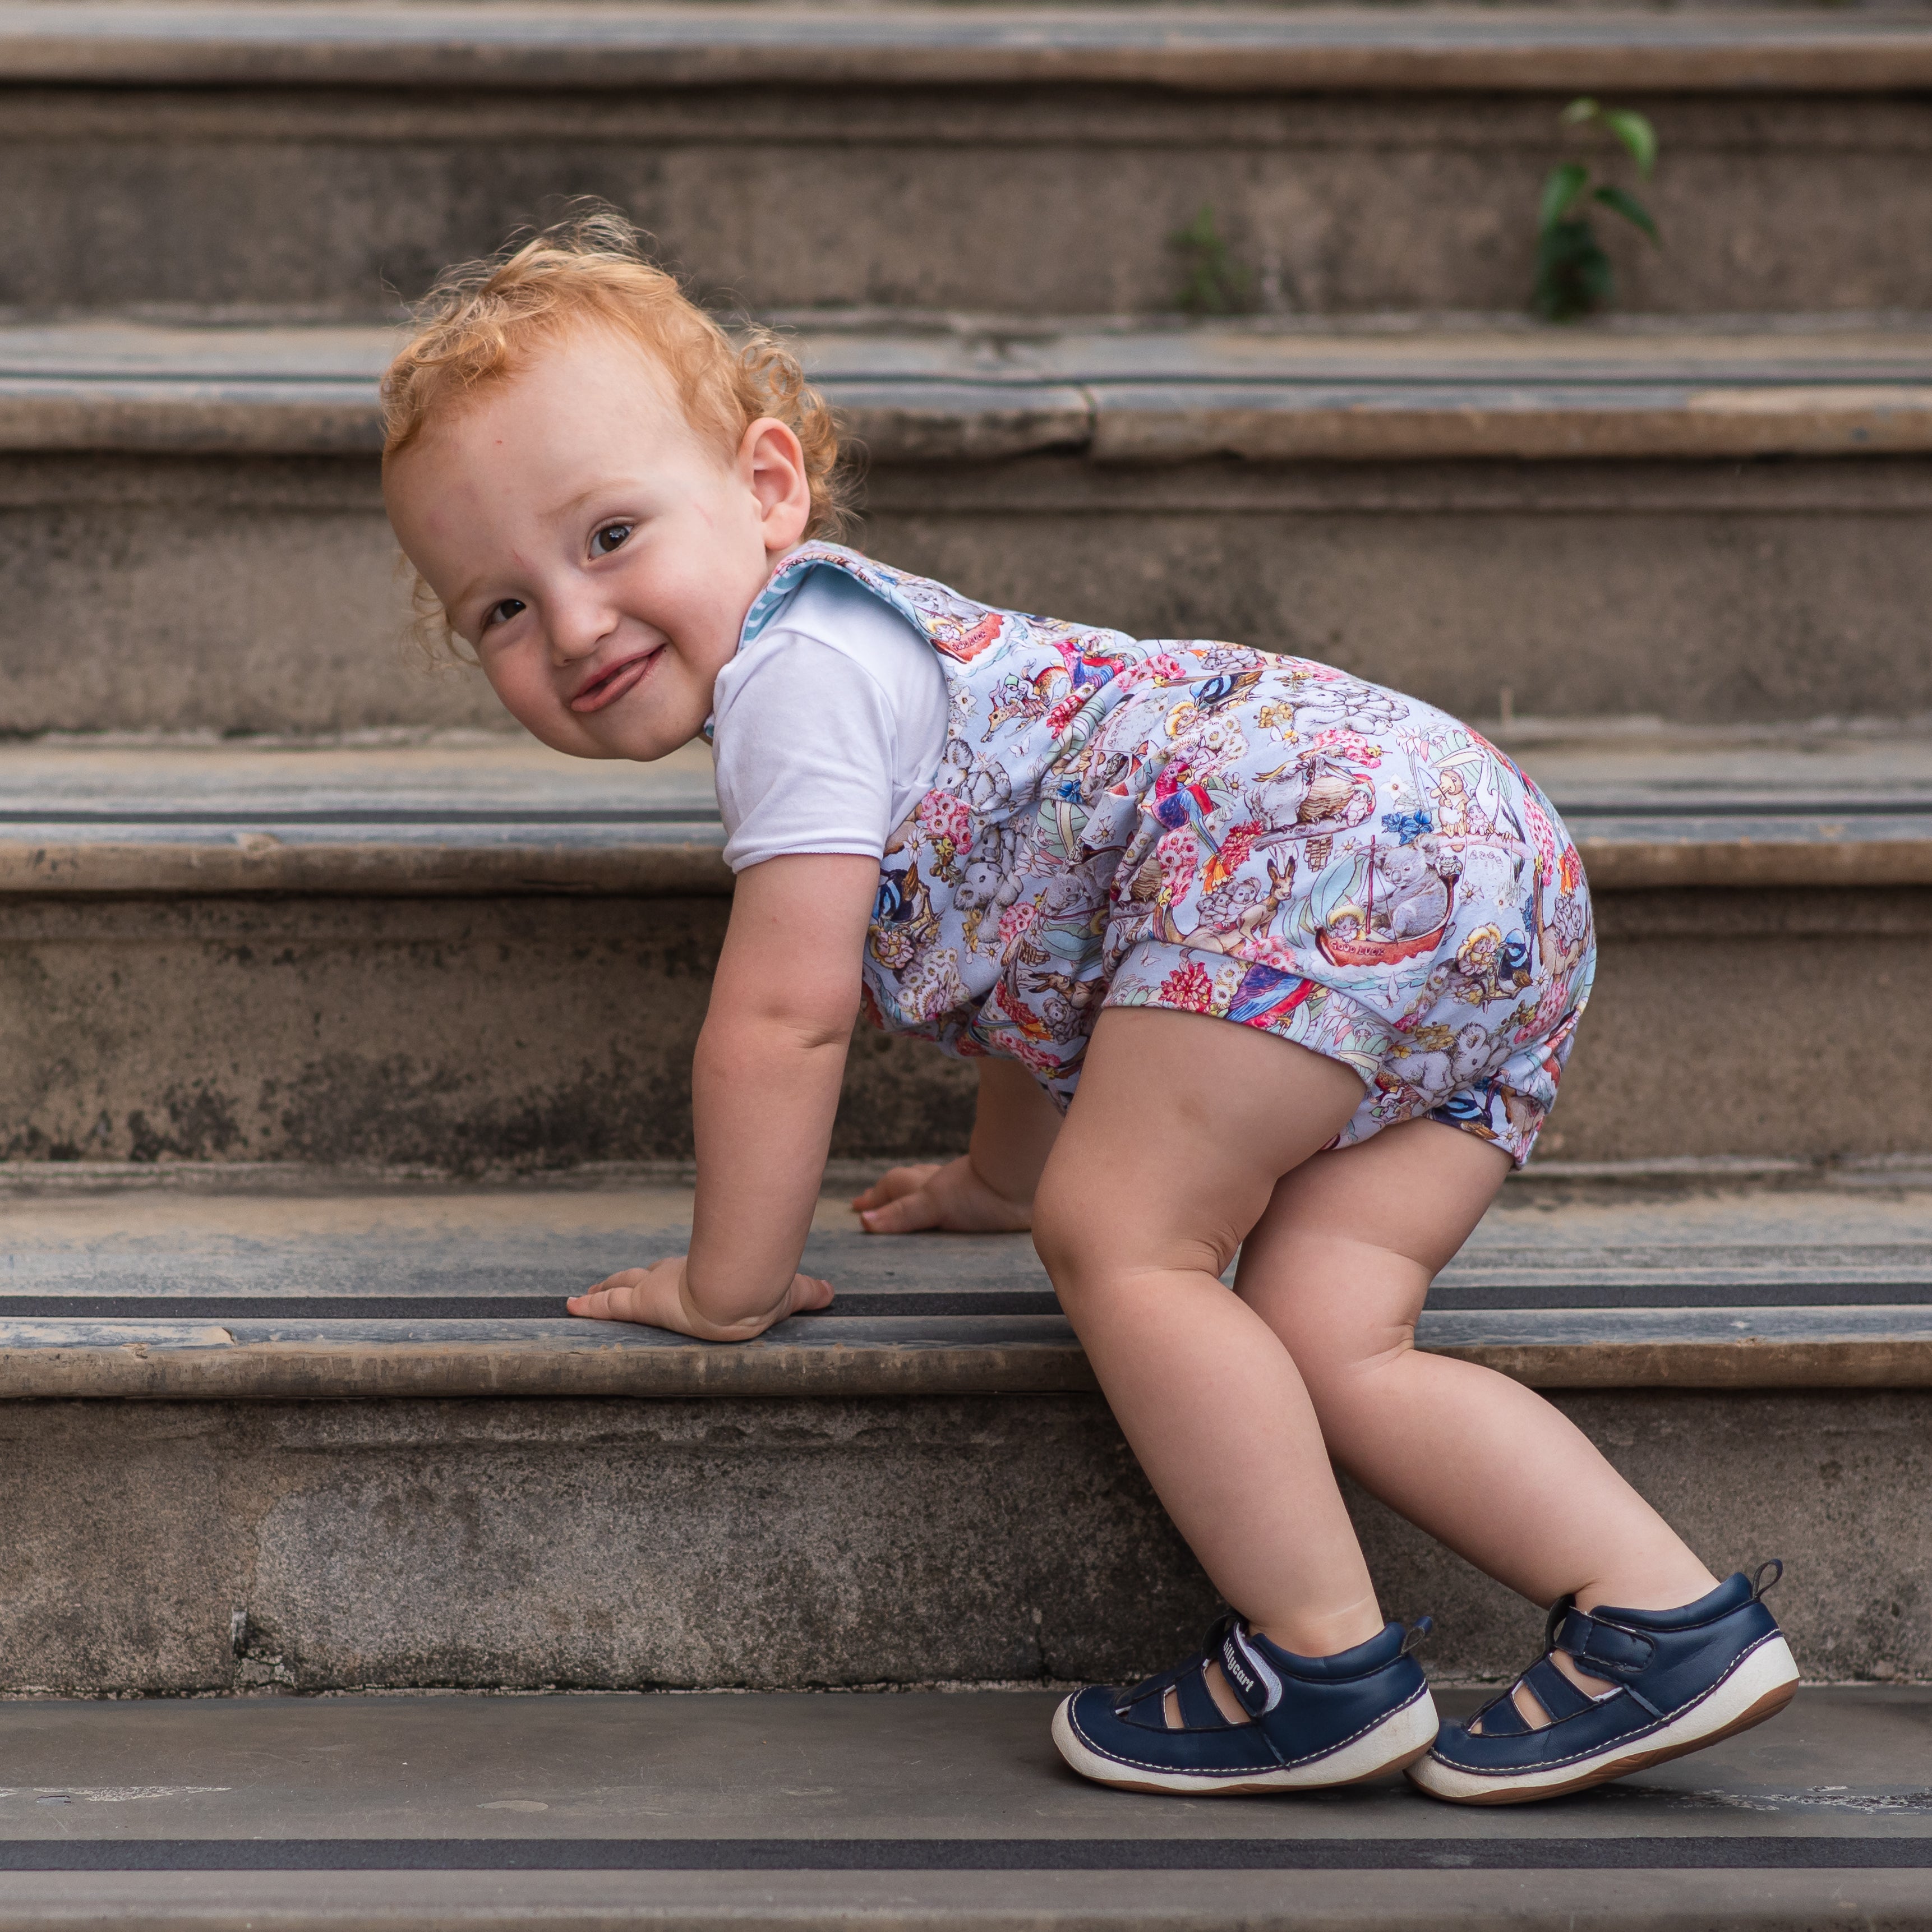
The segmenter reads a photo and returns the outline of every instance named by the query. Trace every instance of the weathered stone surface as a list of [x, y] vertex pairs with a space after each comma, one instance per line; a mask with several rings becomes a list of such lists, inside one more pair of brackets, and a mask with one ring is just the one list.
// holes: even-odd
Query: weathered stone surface
[[[1160, 1516], [1103, 1408], [1088, 1397], [923, 1402], [450, 1403], [208, 1407], [19, 1405], [4, 1411], [11, 1550], [5, 1558], [4, 1679], [70, 1690], [123, 1683], [157, 1690], [279, 1682], [311, 1690], [339, 1684], [776, 1684], [1106, 1675], [1175, 1647], [1212, 1609], [1213, 1597]], [[248, 1610], [244, 1655], [230, 1654], [230, 1616]]]
[[[874, 460], [952, 464], [1070, 448], [1106, 463], [1168, 464], [1226, 455], [1270, 462], [1654, 460], [1719, 461], [1763, 457], [1862, 457], [1932, 452], [1932, 340], [1922, 320], [1728, 322], [1553, 331], [1509, 315], [1391, 328], [1389, 319], [1317, 328], [1282, 316], [1162, 319], [1148, 326], [1024, 316], [951, 317], [807, 311], [789, 336], [809, 376]], [[376, 454], [384, 440], [378, 381], [399, 340], [391, 326], [193, 326], [91, 317], [0, 326], [0, 448], [14, 452], [96, 452], [236, 458]]]
[[[14, 1158], [300, 1160], [420, 1162], [459, 1169], [508, 1162], [541, 1166], [680, 1155], [689, 1149], [688, 1068], [729, 902], [670, 900], [268, 900], [0, 901], [0, 1066], [13, 1099], [4, 1148]], [[970, 1120], [970, 1070], [920, 1044], [868, 1033], [853, 1054], [838, 1152], [879, 1155], [962, 1142]]]
[[[236, 1686], [805, 1684], [1126, 1676], [1170, 1662], [1214, 1611], [1214, 1594], [1160, 1513], [1099, 1399], [1071, 1396], [869, 1402], [487, 1402], [273, 1405], [10, 1404], [0, 1408], [0, 1682], [10, 1689], [168, 1692]], [[1808, 1676], [1932, 1673], [1932, 1533], [1910, 1500], [1932, 1480], [1932, 1398], [1912, 1394], [1730, 1396], [1604, 1392], [1562, 1402], [1720, 1572], [1776, 1553], [1792, 1568], [1778, 1605]], [[1504, 1676], [1532, 1655], [1541, 1617], [1377, 1506], [1357, 1502], [1366, 1546], [1390, 1614], [1437, 1616], [1432, 1666], [1449, 1677]]]
[[1929, 504], [1926, 470], [1912, 460], [1760, 465], [1461, 464], [1282, 466], [1221, 463], [1132, 470], [1047, 457], [979, 470], [875, 468], [868, 478], [862, 544], [875, 554], [967, 588], [983, 600], [1111, 624], [1140, 636], [1216, 636], [1330, 662], [1470, 717], [1495, 718], [1505, 690], [1516, 712], [1551, 716], [1617, 716], [1640, 710], [1687, 722], [1909, 713], [1932, 708], [1932, 666], [1909, 617], [1932, 596], [1932, 549], [1914, 538]]
[[[857, 540], [872, 553], [990, 600], [1154, 636], [1216, 636], [1330, 661], [1472, 717], [1495, 717], [1505, 689], [1518, 713], [1585, 718], [1643, 711], [1680, 721], [1732, 722], [1932, 712], [1932, 666], [1916, 616], [1932, 604], [1932, 548], [1918, 539], [1932, 498], [1932, 465], [1911, 458], [1729, 464], [1106, 465], [1051, 455], [1004, 463], [875, 467]], [[406, 590], [368, 460], [14, 456], [0, 464], [0, 563], [10, 592], [0, 634], [0, 725], [10, 732], [102, 730], [296, 733], [501, 722], [496, 702], [475, 673], [431, 674], [403, 639]]]
[[1152, 4], [1109, 10], [1030, 0], [971, 9], [730, 3], [583, 6], [513, 0], [434, 10], [422, 5], [190, 4], [129, 17], [113, 1], [85, 0], [53, 14], [29, 2], [0, 10], [0, 70], [8, 80], [136, 85], [323, 84], [463, 91], [514, 73], [528, 88], [603, 94], [751, 84], [849, 86], [1141, 83], [1184, 95], [1635, 90], [1697, 94], [1796, 87], [1808, 93], [1864, 94], [1916, 90], [1932, 73], [1932, 39], [1904, 8], [1689, 8], [1659, 14], [1576, 4], [1575, 0], [1506, 10], [1435, 4], [1390, 14], [1360, 4], [1301, 9]]
[[[1932, 1675], [1932, 1533], [1918, 1498], [1932, 1478], [1932, 1400], [1922, 1395], [1736, 1394], [1618, 1390], [1554, 1398], [1719, 1575], [1778, 1556], [1789, 1570], [1774, 1601], [1808, 1679], [1837, 1680], [1864, 1676]], [[1536, 1652], [1542, 1616], [1384, 1509], [1354, 1493], [1352, 1500], [1365, 1546], [1390, 1610], [1430, 1609], [1441, 1628], [1429, 1657], [1432, 1669], [1449, 1676], [1502, 1676], [1522, 1669]]]
[[123, 730], [319, 733], [401, 723], [454, 726], [497, 721], [501, 709], [477, 675], [431, 673], [404, 640], [408, 592], [369, 459], [204, 463], [189, 458], [16, 458], [0, 469], [0, 568], [11, 592], [0, 636], [0, 720], [9, 732]]
[[[1932, 896], [1922, 892], [1711, 892], [1608, 895], [1598, 900], [1603, 941], [1596, 986], [1543, 1148], [1550, 1155], [1588, 1160], [1739, 1152], [1772, 1156], [1916, 1152], [1932, 1144], [1932, 1120], [1910, 1097], [1932, 1077], [1932, 1054], [1891, 1018], [1932, 998]], [[1890, 1072], [1865, 1058], [1882, 1038]]]
[[[305, 88], [6, 88], [0, 170], [0, 303], [26, 312], [140, 307], [373, 319], [422, 291], [443, 265], [494, 250], [518, 226], [556, 215], [572, 196], [601, 195], [632, 214], [700, 286], [758, 309], [872, 304], [1047, 315], [1169, 310], [1186, 274], [1171, 238], [1208, 205], [1264, 306], [1305, 313], [1520, 309], [1528, 299], [1539, 184], [1564, 150], [1557, 115], [1570, 94], [1189, 96], [1146, 86], [1041, 85], [730, 87], [610, 95]], [[1849, 99], [1770, 92], [1640, 99], [1657, 122], [1666, 162], [1645, 193], [1670, 246], [1609, 233], [1628, 308], [1676, 314], [1932, 308], [1923, 252], [1893, 244], [1932, 223], [1932, 110], [1911, 94]]]
[[[13, 1099], [0, 1156], [19, 1159], [200, 1159], [418, 1163], [448, 1169], [680, 1156], [688, 1150], [688, 1064], [728, 907], [724, 900], [71, 899], [0, 898], [0, 1072]], [[1808, 1158], [1916, 1151], [1932, 1142], [1932, 1048], [1895, 1016], [1932, 1004], [1932, 893], [1898, 892], [1606, 895], [1603, 964], [1544, 1151], [1593, 1161], [1714, 1153]], [[926, 1045], [862, 1030], [855, 1038], [834, 1153], [900, 1159], [962, 1145], [970, 1124], [971, 1072]]]

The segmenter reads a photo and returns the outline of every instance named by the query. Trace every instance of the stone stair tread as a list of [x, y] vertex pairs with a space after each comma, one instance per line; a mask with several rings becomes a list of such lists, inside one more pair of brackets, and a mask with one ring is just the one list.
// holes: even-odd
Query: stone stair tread
[[599, 4], [410, 0], [410, 4], [237, 4], [237, 0], [32, 0], [0, 8], [0, 76], [16, 81], [464, 86], [502, 82], [602, 91], [783, 81], [988, 84], [1040, 80], [1128, 82], [1237, 93], [1280, 89], [1634, 88], [1750, 91], [1793, 82], [1816, 92], [1885, 92], [1922, 85], [1932, 70], [1932, 34], [1908, 10], [1688, 8], [1667, 12], [1539, 7], [919, 5]]
[[716, 824], [718, 815], [710, 755], [699, 743], [649, 765], [572, 758], [520, 735], [451, 732], [401, 744], [208, 742], [206, 740], [94, 743], [82, 737], [19, 742], [0, 747], [0, 827], [28, 824], [95, 826], [169, 837], [173, 827], [238, 825], [334, 837], [356, 827], [384, 839], [440, 826], [648, 828], [655, 823]]
[[[1681, 458], [1922, 452], [1932, 447], [1932, 322], [1909, 316], [1862, 326], [1792, 317], [1757, 326], [1535, 331], [1512, 319], [1474, 319], [1402, 330], [1289, 326], [1262, 322], [1128, 329], [1072, 318], [1054, 325], [989, 318], [883, 327], [809, 315], [793, 318], [800, 354], [876, 462], [951, 454], [978, 460], [1044, 449], [1086, 451], [1096, 461], [1170, 462], [1228, 454], [1270, 460]], [[184, 326], [100, 320], [0, 326], [0, 448], [339, 454], [380, 448], [376, 381], [398, 338], [384, 328]]]
[[[616, 1267], [650, 1261], [682, 1246], [691, 1200], [683, 1188], [434, 1190], [289, 1195], [254, 1190], [178, 1195], [105, 1186], [78, 1201], [23, 1194], [0, 1214], [7, 1258], [0, 1300], [0, 1389], [10, 1394], [840, 1394], [1088, 1388], [1092, 1379], [1025, 1236], [867, 1238], [836, 1199], [822, 1203], [805, 1260], [842, 1291], [830, 1310], [784, 1322], [749, 1345], [719, 1348], [649, 1328], [571, 1318], [561, 1300]], [[1418, 1329], [1420, 1346], [1491, 1363], [1550, 1385], [1921, 1385], [1932, 1380], [1932, 1191], [1909, 1185], [1877, 1198], [1814, 1189], [1689, 1189], [1632, 1205], [1584, 1187], [1557, 1202], [1513, 1188], [1440, 1282]]]
[[[180, 1174], [166, 1162], [135, 1172], [64, 1162], [14, 1168], [0, 1196], [0, 1313], [26, 1298], [128, 1298], [164, 1309], [188, 1297], [332, 1298], [562, 1296], [620, 1267], [680, 1252], [690, 1225], [692, 1192], [683, 1180], [542, 1175], [523, 1183], [371, 1182], [353, 1172], [262, 1167], [226, 1175], [207, 1166]], [[1806, 1174], [1766, 1181], [1707, 1170], [1632, 1183], [1571, 1178], [1557, 1164], [1539, 1161], [1509, 1186], [1437, 1282], [1432, 1309], [1696, 1306], [1718, 1300], [1753, 1303], [1794, 1283], [1814, 1303], [1924, 1300], [1932, 1286], [1932, 1168], [1878, 1170], [1854, 1190]], [[873, 1237], [860, 1233], [844, 1197], [828, 1192], [818, 1203], [806, 1264], [856, 1296], [1046, 1295], [1047, 1280], [1024, 1234]]]
[[[1257, 1932], [1287, 1932], [1340, 1922], [1364, 1932], [1406, 1932], [1417, 1924], [1487, 1932], [1505, 1910], [1512, 1932], [1568, 1932], [1581, 1921], [1614, 1909], [1618, 1927], [1673, 1932], [1693, 1911], [1700, 1932], [1760, 1932], [1767, 1925], [1828, 1924], [1854, 1883], [1860, 1907], [1883, 1924], [1914, 1924], [1932, 1888], [1910, 1847], [1875, 1854], [1888, 1868], [1783, 1869], [1787, 1852], [1756, 1870], [1684, 1869], [1689, 1858], [1593, 1858], [1586, 1864], [1522, 1858], [1498, 1871], [1444, 1868], [1493, 1863], [1461, 1852], [1376, 1861], [1296, 1861], [1292, 1905], [1284, 1904], [1282, 1868], [1219, 1869], [1232, 1860], [1159, 1870], [1130, 1852], [1131, 1866], [962, 1868], [959, 1862], [910, 1872], [860, 1852], [836, 1873], [824, 1856], [775, 1882], [770, 1864], [732, 1871], [687, 1863], [643, 1880], [621, 1869], [332, 1870], [320, 1876], [306, 1868], [178, 1876], [168, 1888], [194, 1923], [296, 1932], [344, 1925], [442, 1928], [539, 1918], [562, 1932], [596, 1932], [638, 1916], [674, 1932], [728, 1924], [842, 1932], [856, 1922], [928, 1923], [971, 1932], [1126, 1932], [1238, 1923]], [[155, 1879], [101, 1870], [83, 1877], [27, 1875], [9, 1881], [0, 1927], [34, 1932], [50, 1922], [89, 1928], [145, 1921]], [[1084, 1856], [1096, 1863], [1138, 1840], [1105, 1840]], [[1710, 1862], [1720, 1868], [1740, 1864], [1718, 1840]]]
[[[79, 1310], [72, 1316], [20, 1319], [0, 1312], [0, 1343], [8, 1348], [122, 1347], [134, 1341], [153, 1347], [247, 1346], [302, 1342], [354, 1347], [433, 1342], [524, 1345], [533, 1348], [691, 1350], [688, 1338], [628, 1323], [591, 1324], [564, 1313], [560, 1297], [548, 1317], [421, 1318], [393, 1304], [382, 1314], [346, 1318], [277, 1318], [266, 1309], [250, 1319], [229, 1314], [217, 1324], [192, 1304], [182, 1315], [99, 1320]], [[1850, 1340], [1886, 1337], [1932, 1342], [1932, 1316], [1922, 1296], [1915, 1302], [1808, 1306], [1426, 1311], [1418, 1326], [1418, 1345], [1430, 1349], [1619, 1342]], [[1018, 1315], [968, 1313], [878, 1316], [842, 1311], [836, 1305], [812, 1316], [796, 1317], [731, 1352], [1028, 1346], [1072, 1346], [1072, 1332], [1058, 1312]]]
[[[551, 1318], [421, 1319], [404, 1312], [349, 1319], [226, 1317], [218, 1326], [194, 1316], [96, 1321], [78, 1312], [72, 1318], [10, 1318], [0, 1312], [0, 1346], [9, 1348], [148, 1346], [154, 1348], [304, 1343], [346, 1347], [436, 1343], [516, 1344], [530, 1348], [693, 1350], [687, 1337], [627, 1323], [591, 1324], [564, 1314], [560, 1300]], [[1922, 1299], [1913, 1304], [1764, 1308], [1744, 1306], [1425, 1312], [1418, 1328], [1418, 1345], [1431, 1350], [1618, 1342], [1847, 1340], [1892, 1338], [1932, 1344], [1932, 1316]], [[1058, 1313], [874, 1316], [842, 1312], [837, 1306], [782, 1323], [752, 1342], [733, 1346], [732, 1354], [826, 1349], [1075, 1346], [1072, 1330]]]
[[[744, 1345], [708, 1345], [627, 1324], [520, 1322], [236, 1323], [0, 1321], [0, 1396], [10, 1400], [309, 1400], [630, 1396], [808, 1399], [907, 1395], [1019, 1394], [1091, 1390], [1096, 1384], [1072, 1330], [1057, 1316], [794, 1321]], [[1918, 1389], [1932, 1385], [1932, 1316], [1922, 1304], [1890, 1306], [1424, 1315], [1418, 1346], [1488, 1366], [1540, 1388]]]
[[[9, 1785], [0, 1796], [0, 1839], [17, 1871], [32, 1848], [274, 1846], [279, 1862], [308, 1847], [499, 1846], [795, 1847], [861, 1844], [1040, 1847], [1136, 1837], [1184, 1856], [1190, 1846], [1527, 1847], [1625, 1843], [1932, 1842], [1932, 1804], [1922, 1787], [1932, 1728], [1932, 1688], [1806, 1687], [1779, 1721], [1557, 1806], [1454, 1808], [1430, 1802], [1396, 1778], [1349, 1793], [1266, 1804], [1142, 1805], [1076, 1780], [1060, 1766], [1046, 1733], [1057, 1693], [1038, 1688], [845, 1694], [620, 1695], [10, 1701], [0, 1708]], [[1445, 1709], [1461, 1714], [1494, 1693], [1447, 1688], [1436, 1694]]]
[[[232, 820], [265, 826], [457, 824], [494, 818], [533, 824], [717, 818], [710, 759], [700, 743], [650, 764], [572, 758], [518, 735], [452, 732], [402, 744], [50, 738], [0, 743], [0, 824], [218, 824]], [[1567, 814], [1580, 818], [1913, 818], [1932, 809], [1932, 730], [1767, 730], [1743, 745], [1695, 730], [1634, 733], [1616, 722], [1540, 725], [1517, 737], [1510, 727], [1490, 728]]]
[[[1552, 330], [1516, 317], [1248, 318], [1181, 324], [1098, 317], [958, 316], [805, 310], [772, 318], [797, 343], [815, 377], [833, 382], [1081, 383], [1362, 385], [1400, 390], [1455, 382], [1508, 389], [1550, 386], [1668, 391], [1716, 384], [1755, 387], [1932, 383], [1932, 317], [1625, 318]], [[368, 396], [400, 338], [398, 328], [368, 324], [154, 322], [98, 316], [0, 323], [0, 384], [146, 385], [164, 394], [207, 387], [272, 395], [289, 386], [353, 386]], [[137, 0], [112, 0], [124, 12]]]
[[[529, 1916], [570, 1931], [644, 1918], [664, 1928], [746, 1923], [827, 1929], [877, 1918], [964, 1928], [1164, 1928], [1237, 1922], [1260, 1930], [1345, 1922], [1364, 1931], [1508, 1923], [1538, 1932], [1614, 1911], [1619, 1925], [1744, 1926], [1835, 1922], [1852, 1894], [1866, 1916], [1912, 1923], [1932, 1900], [1932, 1814], [1923, 1788], [1932, 1692], [1912, 1687], [1806, 1688], [1775, 1723], [1558, 1806], [1466, 1810], [1433, 1804], [1400, 1780], [1290, 1802], [1150, 1806], [1074, 1780], [1047, 1738], [1055, 1690], [914, 1691], [890, 1695], [386, 1696], [9, 1702], [0, 1713], [11, 1786], [0, 1795], [0, 1927], [119, 1925], [153, 1915], [158, 1893], [171, 1917], [273, 1928], [494, 1924]], [[1442, 1708], [1464, 1715], [1492, 1692], [1441, 1689]]]
[[[729, 887], [707, 753], [698, 745], [652, 766], [573, 760], [524, 740], [474, 733], [395, 746], [28, 740], [0, 746], [0, 890], [232, 892], [720, 891]], [[1528, 731], [1516, 753], [1562, 808], [1594, 880], [1606, 889], [1673, 884], [1899, 884], [1932, 881], [1932, 734], [1798, 731], [1741, 744], [1697, 734], [1587, 729]]]

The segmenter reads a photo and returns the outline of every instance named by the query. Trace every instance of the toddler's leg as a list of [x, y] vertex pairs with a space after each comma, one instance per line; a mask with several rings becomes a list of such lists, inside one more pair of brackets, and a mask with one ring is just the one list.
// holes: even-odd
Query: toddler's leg
[[1432, 1274], [1452, 1254], [1504, 1176], [1503, 1156], [1473, 1136], [1424, 1121], [1388, 1130], [1359, 1147], [1318, 1156], [1285, 1178], [1244, 1250], [1239, 1290], [1294, 1353], [1336, 1460], [1408, 1517], [1534, 1602], [1556, 1605], [1546, 1654], [1468, 1725], [1448, 1724], [1409, 1776], [1436, 1797], [1478, 1804], [1520, 1802], [1584, 1788], [1707, 1746], [1774, 1714], [1793, 1694], [1798, 1671], [1754, 1583], [1739, 1574], [1721, 1585], [1574, 1426], [1536, 1394], [1487, 1370], [1414, 1351], [1412, 1330]]
[[1430, 1282], [1472, 1231], [1508, 1172], [1508, 1156], [1472, 1134], [1423, 1120], [1388, 1130], [1359, 1146], [1318, 1156], [1284, 1179], [1244, 1248], [1238, 1291], [1286, 1345], [1301, 1372], [1334, 1457], [1376, 1495], [1480, 1568], [1540, 1605], [1574, 1592], [1580, 1603], [1662, 1610], [1688, 1603], [1716, 1587], [1706, 1568], [1572, 1423], [1534, 1391], [1483, 1366], [1416, 1352], [1412, 1330]]
[[[1360, 1102], [1350, 1071], [1261, 1033], [1166, 1012], [1105, 1012], [1035, 1203], [1035, 1239], [1124, 1432], [1176, 1523], [1245, 1624], [1223, 1622], [1202, 1654], [1131, 1690], [1080, 1692], [1055, 1715], [1054, 1740], [1074, 1768], [1104, 1782], [1171, 1792], [1262, 1791], [1342, 1782], [1404, 1764], [1425, 1790], [1460, 1802], [1512, 1802], [1580, 1788], [1704, 1746], [1771, 1714], [1790, 1696], [1798, 1672], [1754, 1586], [1739, 1575], [1722, 1586], [1566, 1418], [1532, 1392], [1484, 1369], [1414, 1352], [1412, 1330], [1431, 1280], [1477, 1222], [1508, 1172], [1506, 1156], [1474, 1136], [1431, 1123], [1410, 1124], [1345, 1151], [1318, 1154]], [[1400, 1511], [1526, 1596], [1545, 1605], [1576, 1594], [1547, 1657], [1471, 1726], [1435, 1726], [1422, 1677], [1378, 1615], [1371, 1584], [1328, 1463], [1330, 1453]], [[1243, 1252], [1237, 1296], [1217, 1280], [1238, 1246]]]
[[1274, 1642], [1302, 1655], [1322, 1656], [1366, 1641], [1382, 1629], [1372, 1583], [1333, 1477], [1318, 1418], [1290, 1352], [1256, 1310], [1222, 1288], [1218, 1278], [1287, 1174], [1328, 1142], [1360, 1103], [1362, 1083], [1348, 1068], [1268, 1035], [1220, 1020], [1156, 1010], [1118, 1008], [1101, 1014], [1086, 1058], [1079, 1089], [1043, 1174], [1034, 1204], [1034, 1239], [1125, 1435], [1169, 1513], [1225, 1598]]

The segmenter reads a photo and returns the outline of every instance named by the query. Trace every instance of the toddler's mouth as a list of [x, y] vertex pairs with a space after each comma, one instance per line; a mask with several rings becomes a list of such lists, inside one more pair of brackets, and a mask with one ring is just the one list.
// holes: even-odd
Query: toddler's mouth
[[654, 650], [624, 660], [594, 678], [571, 698], [568, 706], [574, 712], [584, 714], [605, 708], [633, 690], [650, 671], [657, 652]]

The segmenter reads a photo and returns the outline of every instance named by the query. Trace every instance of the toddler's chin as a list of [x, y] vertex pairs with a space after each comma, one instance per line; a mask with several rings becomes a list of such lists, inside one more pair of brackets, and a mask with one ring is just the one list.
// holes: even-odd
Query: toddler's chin
[[594, 740], [598, 748], [587, 755], [648, 763], [664, 757], [689, 742], [701, 729], [703, 719], [680, 733], [676, 724], [657, 718], [622, 719], [613, 717], [602, 728], [585, 734]]

